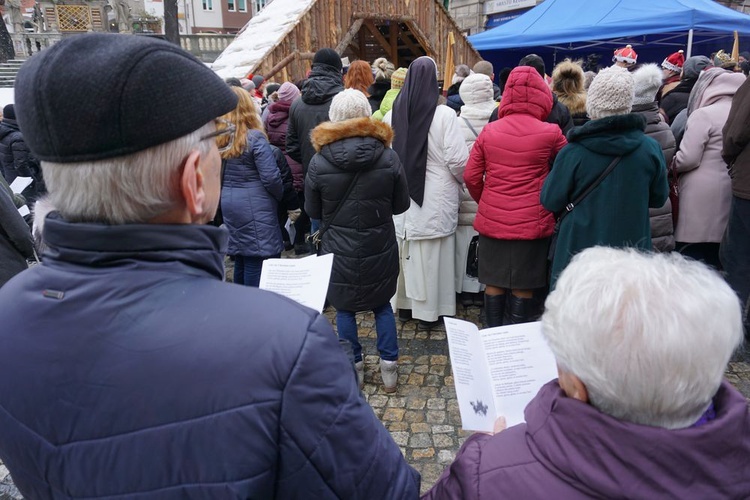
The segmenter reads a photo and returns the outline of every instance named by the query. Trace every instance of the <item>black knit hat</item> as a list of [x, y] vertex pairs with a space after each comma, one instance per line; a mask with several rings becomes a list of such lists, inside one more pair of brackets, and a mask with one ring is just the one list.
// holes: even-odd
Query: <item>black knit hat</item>
[[16, 119], [15, 110], [14, 111], [14, 106], [13, 104], [9, 104], [3, 107], [3, 118], [6, 119]]
[[324, 48], [317, 51], [314, 56], [313, 60], [313, 64], [325, 64], [334, 68], [340, 71], [342, 70], [342, 64], [340, 55], [333, 49], [329, 48]]
[[16, 78], [15, 91], [16, 114], [26, 142], [36, 157], [43, 160], [61, 163], [99, 160], [134, 153], [187, 135], [236, 107], [237, 97], [217, 75], [198, 60], [174, 44], [148, 37], [102, 33], [79, 35], [65, 39], [30, 58], [21, 68]]

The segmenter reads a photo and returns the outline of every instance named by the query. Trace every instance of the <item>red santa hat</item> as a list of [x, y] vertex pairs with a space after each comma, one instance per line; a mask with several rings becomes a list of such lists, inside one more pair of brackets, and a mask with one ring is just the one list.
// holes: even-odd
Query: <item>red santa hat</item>
[[663, 61], [661, 65], [662, 69], [668, 70], [680, 74], [685, 61], [683, 49], [679, 51], [670, 55]]
[[630, 44], [625, 47], [620, 49], [615, 50], [614, 53], [613, 62], [624, 62], [628, 64], [635, 64], [637, 60], [637, 54]]

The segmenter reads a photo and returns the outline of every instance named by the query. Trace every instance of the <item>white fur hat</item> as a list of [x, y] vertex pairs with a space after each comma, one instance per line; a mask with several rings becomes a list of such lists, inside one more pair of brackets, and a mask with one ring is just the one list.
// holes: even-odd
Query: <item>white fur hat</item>
[[633, 77], [627, 69], [616, 66], [611, 66], [600, 71], [593, 80], [588, 90], [586, 105], [587, 112], [592, 120], [617, 115], [630, 113], [632, 107], [635, 87]]
[[350, 119], [369, 117], [372, 115], [372, 109], [367, 98], [361, 91], [353, 89], [346, 89], [338, 94], [332, 99], [329, 111], [329, 118], [331, 122], [338, 122]]
[[658, 91], [662, 84], [662, 70], [655, 64], [645, 64], [632, 73], [634, 84], [635, 93], [632, 105], [647, 104], [654, 102]]

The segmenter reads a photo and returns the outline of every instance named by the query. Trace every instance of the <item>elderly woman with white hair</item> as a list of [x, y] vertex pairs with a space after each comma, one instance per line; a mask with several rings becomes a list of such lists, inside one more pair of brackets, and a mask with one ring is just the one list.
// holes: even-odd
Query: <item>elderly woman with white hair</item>
[[722, 377], [728, 360], [742, 339], [740, 303], [722, 277], [701, 263], [673, 254], [654, 254], [596, 246], [577, 255], [561, 275], [556, 288], [547, 299], [542, 331], [557, 361], [559, 378], [543, 386], [525, 410], [525, 422], [492, 435], [477, 433], [468, 438], [452, 464], [423, 499], [526, 498], [747, 498], [750, 490], [747, 458], [750, 454], [750, 419], [745, 398]]

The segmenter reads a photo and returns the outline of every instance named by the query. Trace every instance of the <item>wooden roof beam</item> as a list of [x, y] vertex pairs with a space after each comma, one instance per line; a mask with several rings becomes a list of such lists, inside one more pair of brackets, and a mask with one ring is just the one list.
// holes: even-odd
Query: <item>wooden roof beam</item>
[[[410, 37], [411, 31], [401, 31], [400, 39], [404, 44], [415, 56], [419, 57], [423, 55], [427, 51], [424, 49], [420, 49], [411, 41]], [[415, 39], [416, 37], [418, 41], [418, 36], [417, 38], [415, 34]]]
[[385, 38], [379, 30], [375, 25], [371, 19], [365, 19], [364, 24], [372, 34], [385, 51], [387, 53], [391, 53], [391, 44]]
[[335, 49], [340, 56], [346, 49], [354, 40], [357, 34], [360, 30], [364, 22], [364, 19], [356, 19], [350, 28], [345, 35], [338, 44]]
[[419, 43], [425, 50], [428, 56], [434, 59], [437, 57], [437, 52], [432, 46], [429, 41], [429, 39], [416, 24], [417, 23], [407, 22], [407, 26], [417, 39]]

